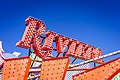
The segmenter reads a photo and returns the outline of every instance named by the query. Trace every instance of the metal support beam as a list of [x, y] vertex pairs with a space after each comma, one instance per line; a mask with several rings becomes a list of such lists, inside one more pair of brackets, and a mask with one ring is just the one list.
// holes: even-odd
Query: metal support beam
[[69, 68], [77, 67], [78, 66], [88, 63], [92, 62], [96, 60], [108, 57], [118, 54], [120, 54], [120, 50], [114, 52], [101, 56], [100, 56], [96, 58], [85, 61], [77, 64], [69, 65]]
[[74, 59], [71, 64], [73, 64], [75, 62], [77, 58], [74, 58]]
[[59, 55], [58, 53], [56, 57], [60, 56]]
[[94, 61], [94, 67], [96, 67], [96, 63]]
[[35, 61], [34, 60], [35, 60], [37, 56], [35, 56], [32, 63], [31, 66], [32, 67]]
[[31, 52], [31, 48], [29, 48], [28, 51], [28, 56], [30, 56]]
[[65, 53], [67, 52], [64, 52], [63, 54], [63, 58], [66, 54]]
[[41, 42], [42, 44], [45, 38], [43, 38]]

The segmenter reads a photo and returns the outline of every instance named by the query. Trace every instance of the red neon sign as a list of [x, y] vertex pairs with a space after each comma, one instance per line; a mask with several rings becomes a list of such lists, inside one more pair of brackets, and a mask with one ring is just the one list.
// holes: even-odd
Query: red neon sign
[[[66, 47], [68, 46], [68, 49], [66, 53], [66, 56], [71, 56], [76, 58], [80, 58], [86, 60], [94, 58], [100, 56], [102, 56], [102, 51], [99, 49], [92, 46], [78, 41], [56, 33], [51, 31], [46, 32], [45, 41], [43, 45], [42, 44], [40, 40], [40, 35], [44, 33], [46, 29], [45, 24], [41, 21], [31, 17], [28, 17], [25, 21], [29, 24], [27, 25], [23, 36], [21, 41], [19, 41], [16, 45], [23, 48], [28, 48], [33, 47], [34, 50], [36, 55], [37, 55], [42, 58], [44, 58], [51, 54], [51, 52], [49, 51], [53, 50], [53, 45], [52, 47], [53, 40], [56, 44], [56, 50], [58, 54], [65, 52]], [[104, 62], [102, 61], [104, 60], [98, 60], [95, 62], [100, 63]], [[32, 43], [32, 47], [31, 45]]]
[[58, 36], [56, 39], [56, 49], [58, 54], [63, 53], [64, 52], [66, 48], [69, 43], [69, 39], [61, 36]]
[[15, 45], [23, 48], [30, 48], [31, 46], [31, 42], [35, 35], [39, 35], [38, 36], [44, 33], [46, 29], [45, 24], [41, 21], [31, 17], [29, 17], [25, 20], [27, 23], [27, 25], [23, 36], [21, 41], [20, 41]]

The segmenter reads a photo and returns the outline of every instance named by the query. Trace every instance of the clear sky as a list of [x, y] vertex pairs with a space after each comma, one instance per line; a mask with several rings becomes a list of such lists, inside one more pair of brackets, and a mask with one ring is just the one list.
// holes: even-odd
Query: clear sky
[[51, 30], [53, 31], [75, 39], [77, 39], [82, 42], [93, 45], [93, 46], [101, 48], [104, 54], [115, 51], [120, 49], [120, 0], [0, 0], [0, 39], [3, 43], [3, 47], [6, 52], [10, 52], [11, 53], [15, 51], [21, 52], [22, 56], [27, 55], [27, 50], [16, 47], [15, 44], [20, 40], [21, 40], [25, 27], [25, 21], [24, 21], [28, 16], [32, 16], [37, 18], [41, 20], [46, 23], [47, 30]]

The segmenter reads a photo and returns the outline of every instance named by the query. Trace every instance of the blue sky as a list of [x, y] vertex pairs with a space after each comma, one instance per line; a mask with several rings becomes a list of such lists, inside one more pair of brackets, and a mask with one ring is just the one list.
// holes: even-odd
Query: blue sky
[[68, 36], [72, 38], [77, 39], [82, 42], [93, 45], [93, 46], [101, 48], [104, 54], [114, 51], [115, 51], [120, 49], [120, 1], [118, 0], [1, 0], [0, 3], [0, 39], [3, 43], [3, 47], [6, 52], [10, 52], [11, 53], [15, 51], [21, 52], [22, 56], [27, 55], [27, 50], [16, 47], [15, 44], [20, 40], [21, 40], [25, 27], [25, 21], [24, 21], [28, 16], [32, 16], [37, 18], [41, 20], [46, 23], [47, 30], [51, 30], [58, 33]]

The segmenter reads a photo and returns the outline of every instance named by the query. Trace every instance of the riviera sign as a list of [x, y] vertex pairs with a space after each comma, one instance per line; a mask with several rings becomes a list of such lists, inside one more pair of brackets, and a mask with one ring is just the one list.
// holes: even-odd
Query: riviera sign
[[[61, 35], [51, 31], [47, 31], [46, 33], [45, 30], [46, 30], [46, 27], [44, 23], [40, 20], [36, 19], [32, 17], [28, 17], [25, 21], [27, 22], [26, 28], [22, 38], [19, 42], [17, 42], [16, 46], [24, 48], [30, 48], [32, 47], [36, 55], [39, 56], [39, 57], [44, 59], [45, 58], [51, 54], [53, 54], [50, 52], [54, 49], [53, 46], [53, 42], [57, 43], [56, 44], [56, 48], [55, 49], [58, 54], [63, 53], [64, 53], [66, 49], [67, 49], [67, 53], [66, 51], [65, 56], [71, 56], [77, 58], [84, 59], [82, 60], [87, 60], [101, 56], [102, 56], [102, 50], [98, 48], [96, 48], [90, 45], [86, 44], [82, 42], [80, 42], [77, 40], [72, 39], [68, 37]], [[44, 34], [44, 32], [45, 32], [45, 33], [45, 40], [43, 45], [41, 41], [40, 41], [41, 39], [40, 35]], [[104, 60], [100, 59], [94, 62], [100, 63], [103, 63], [103, 61]], [[67, 48], [68, 47], [68, 50]]]

